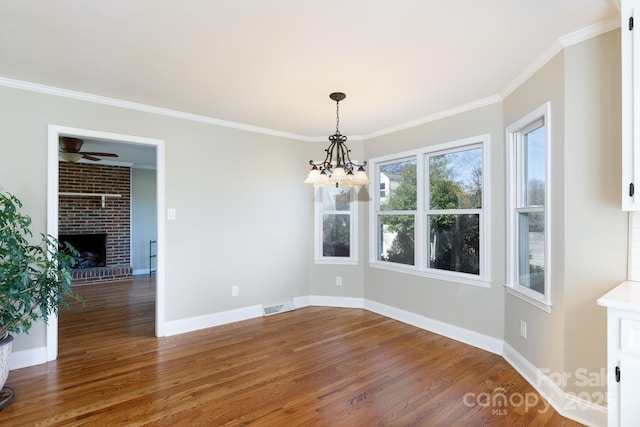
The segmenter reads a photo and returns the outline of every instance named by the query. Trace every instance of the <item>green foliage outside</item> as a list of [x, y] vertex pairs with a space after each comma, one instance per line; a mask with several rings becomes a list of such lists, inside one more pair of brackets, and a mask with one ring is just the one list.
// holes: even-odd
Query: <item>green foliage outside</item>
[[[482, 207], [482, 184], [481, 149], [463, 151], [429, 157], [430, 210], [474, 209]], [[456, 214], [448, 213], [429, 216], [428, 222], [429, 236], [429, 266], [433, 268], [475, 274], [479, 274], [479, 214]], [[381, 232], [392, 234], [394, 238], [383, 259], [387, 261], [413, 265], [415, 261], [415, 230], [414, 215], [380, 215]], [[399, 182], [382, 208], [385, 211], [408, 211], [417, 209], [417, 172], [415, 163], [402, 162], [403, 167], [396, 176]]]

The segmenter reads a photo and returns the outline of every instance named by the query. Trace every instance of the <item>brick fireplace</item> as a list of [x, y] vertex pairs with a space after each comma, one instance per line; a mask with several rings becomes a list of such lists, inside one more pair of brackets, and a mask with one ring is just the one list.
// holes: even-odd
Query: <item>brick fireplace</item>
[[[132, 276], [130, 256], [130, 198], [131, 178], [130, 167], [66, 162], [59, 162], [59, 193], [74, 193], [70, 195], [59, 194], [58, 236], [60, 241], [68, 241], [80, 251], [81, 255], [72, 274], [74, 284], [84, 284], [125, 280]], [[81, 195], [82, 194], [107, 194], [116, 196], [103, 198], [99, 196]]]

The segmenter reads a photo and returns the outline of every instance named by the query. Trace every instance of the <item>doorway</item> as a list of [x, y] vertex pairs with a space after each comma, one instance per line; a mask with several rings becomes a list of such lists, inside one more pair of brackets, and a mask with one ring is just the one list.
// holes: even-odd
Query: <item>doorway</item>
[[[164, 179], [165, 175], [164, 154], [164, 140], [76, 128], [53, 125], [49, 125], [48, 136], [47, 179], [48, 183], [47, 198], [47, 233], [58, 239], [59, 189], [59, 136], [65, 136], [102, 141], [121, 144], [146, 146], [155, 148], [156, 156], [156, 201], [157, 237], [155, 259], [156, 291], [155, 302], [155, 333], [157, 337], [164, 336], [164, 285], [164, 250], [165, 234], [164, 209]], [[57, 359], [58, 350], [58, 316], [51, 316], [46, 330], [47, 340], [46, 348], [48, 361]]]

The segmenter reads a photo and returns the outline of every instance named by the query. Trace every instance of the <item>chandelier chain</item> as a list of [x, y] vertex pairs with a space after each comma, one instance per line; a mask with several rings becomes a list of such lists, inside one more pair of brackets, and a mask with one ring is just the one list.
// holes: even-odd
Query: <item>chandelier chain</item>
[[340, 134], [339, 129], [339, 101], [336, 101], [336, 134]]

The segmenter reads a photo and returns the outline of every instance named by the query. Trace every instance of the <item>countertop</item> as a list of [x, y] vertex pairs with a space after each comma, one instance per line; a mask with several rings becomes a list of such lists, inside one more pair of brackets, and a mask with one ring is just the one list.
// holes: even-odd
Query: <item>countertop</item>
[[640, 312], [640, 282], [634, 281], [625, 281], [601, 297], [597, 301], [598, 305], [616, 309]]

